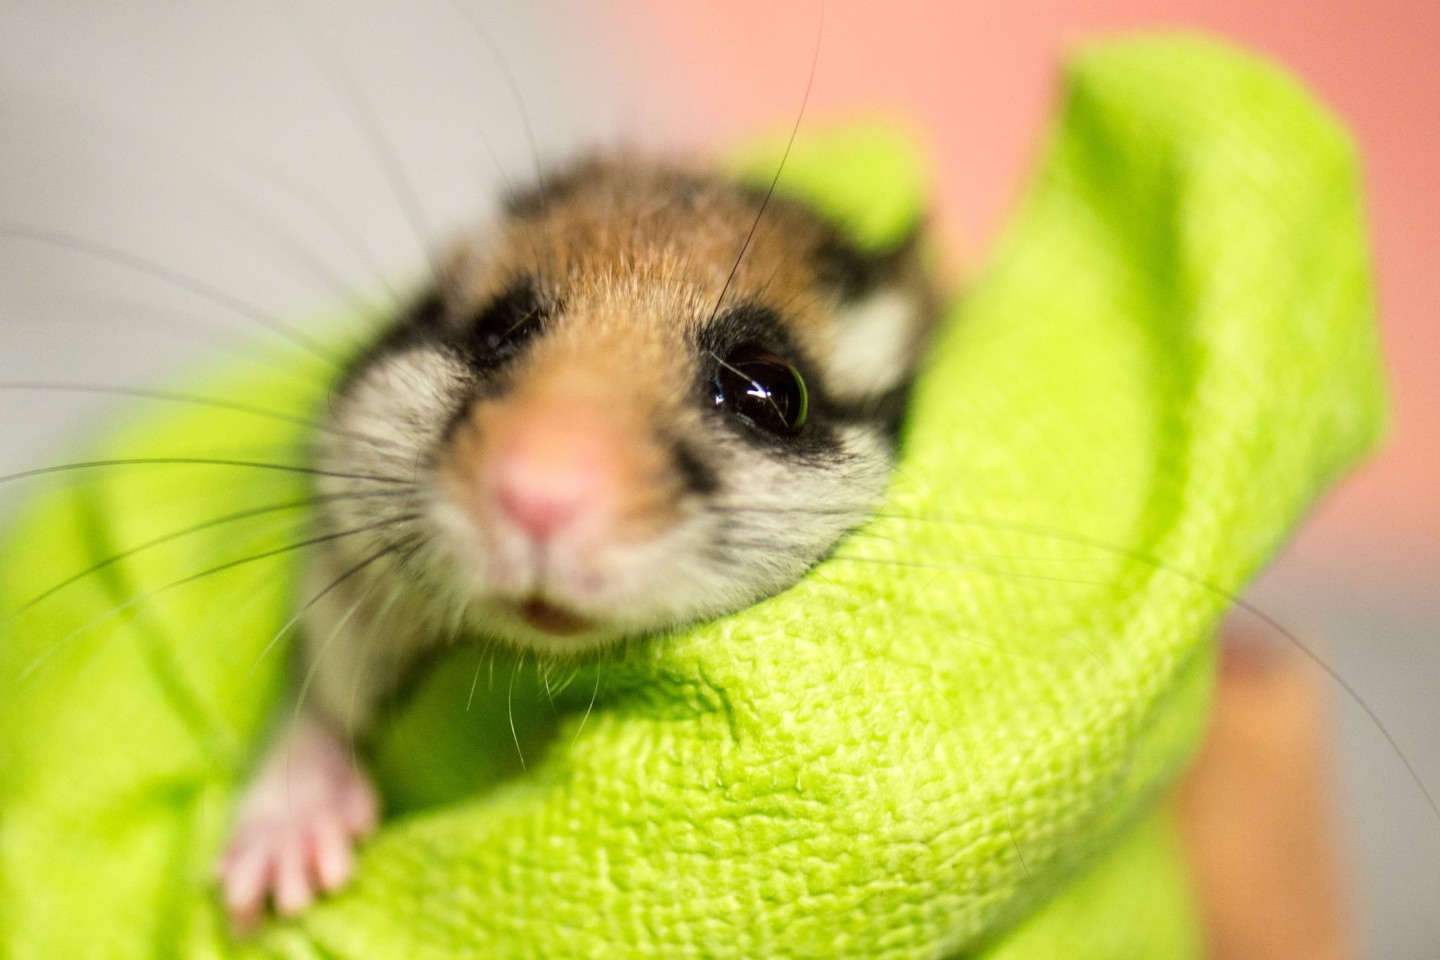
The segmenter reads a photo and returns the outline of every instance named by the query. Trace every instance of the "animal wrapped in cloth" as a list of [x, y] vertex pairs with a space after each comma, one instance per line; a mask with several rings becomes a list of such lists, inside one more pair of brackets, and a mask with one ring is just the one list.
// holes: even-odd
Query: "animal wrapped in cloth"
[[[389, 813], [346, 891], [242, 943], [232, 940], [214, 889], [213, 862], [287, 679], [286, 639], [262, 656], [296, 608], [297, 525], [276, 514], [214, 527], [126, 556], [3, 622], [0, 655], [0, 944], [13, 957], [868, 957], [1185, 957], [1196, 950], [1179, 860], [1158, 802], [1190, 756], [1203, 726], [1215, 622], [1316, 496], [1376, 440], [1383, 404], [1353, 148], [1338, 124], [1277, 69], [1203, 40], [1164, 37], [1082, 49], [1067, 70], [1062, 110], [1024, 201], [986, 269], [948, 319], [913, 398], [900, 467], [878, 517], [790, 590], [747, 610], [557, 672], [499, 661], [464, 644], [426, 676], [367, 745]], [[175, 465], [101, 471], [38, 497], [9, 530], [0, 582], [6, 612], [109, 556], [190, 526], [307, 497], [303, 474]], [[908, 227], [924, 206], [913, 154], [890, 136], [859, 131], [797, 144], [780, 183], [877, 243]], [[305, 448], [305, 428], [241, 413], [173, 406], [106, 432], [91, 459], [191, 456], [249, 460]], [[284, 370], [214, 368], [198, 378], [207, 394], [310, 415], [319, 371], [296, 359]], [[274, 555], [171, 587], [197, 574], [270, 549]], [[778, 149], [746, 169], [773, 171]]]

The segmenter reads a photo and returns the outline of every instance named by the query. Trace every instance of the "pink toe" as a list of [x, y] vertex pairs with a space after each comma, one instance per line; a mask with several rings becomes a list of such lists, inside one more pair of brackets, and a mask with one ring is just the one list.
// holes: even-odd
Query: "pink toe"
[[372, 786], [364, 779], [358, 779], [346, 785], [341, 798], [341, 813], [345, 826], [353, 836], [365, 836], [372, 832], [377, 825], [379, 814], [379, 804]]
[[314, 837], [314, 874], [319, 888], [328, 893], [340, 889], [352, 876], [354, 863], [349, 839], [341, 822], [335, 818], [328, 818], [316, 826]]
[[237, 930], [250, 930], [262, 919], [268, 901], [279, 915], [290, 917], [305, 911], [321, 895], [341, 888], [355, 873], [354, 838], [372, 832], [379, 820], [379, 798], [366, 775], [353, 762], [333, 733], [317, 723], [302, 724], [274, 745], [241, 800], [231, 846], [216, 865], [226, 907]]
[[280, 852], [276, 868], [274, 886], [274, 901], [277, 912], [284, 916], [296, 916], [314, 902], [315, 894], [306, 865], [306, 845], [297, 834], [287, 838], [285, 847]]
[[220, 874], [224, 891], [224, 902], [232, 924], [238, 932], [247, 932], [255, 927], [262, 913], [272, 866], [267, 849], [253, 845], [231, 849]]

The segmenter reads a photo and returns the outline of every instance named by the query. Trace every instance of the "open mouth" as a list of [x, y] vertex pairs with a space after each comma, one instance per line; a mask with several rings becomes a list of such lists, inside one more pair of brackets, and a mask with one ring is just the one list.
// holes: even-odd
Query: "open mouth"
[[592, 629], [594, 622], [538, 598], [532, 598], [519, 604], [517, 610], [520, 616], [528, 625], [537, 630], [559, 636], [571, 636]]

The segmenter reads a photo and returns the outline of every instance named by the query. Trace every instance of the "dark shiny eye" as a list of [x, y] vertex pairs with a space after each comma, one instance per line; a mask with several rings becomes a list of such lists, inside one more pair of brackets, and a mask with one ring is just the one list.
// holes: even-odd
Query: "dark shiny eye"
[[494, 363], [508, 359], [514, 355], [541, 330], [546, 309], [534, 287], [528, 283], [521, 283], [512, 287], [488, 303], [476, 316], [468, 332], [470, 351], [481, 362]]
[[781, 436], [794, 436], [804, 427], [808, 412], [808, 394], [803, 380], [796, 368], [783, 358], [756, 346], [748, 345], [734, 350], [720, 362], [713, 381], [715, 406], [739, 417], [759, 429]]

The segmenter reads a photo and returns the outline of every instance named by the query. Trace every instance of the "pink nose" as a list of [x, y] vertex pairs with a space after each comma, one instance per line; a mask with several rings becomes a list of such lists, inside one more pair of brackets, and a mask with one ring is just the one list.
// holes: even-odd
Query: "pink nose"
[[493, 495], [500, 512], [513, 525], [535, 540], [547, 540], [575, 525], [609, 515], [613, 497], [614, 445], [610, 426], [586, 408], [571, 403], [529, 408], [506, 424], [496, 442], [493, 466]]

